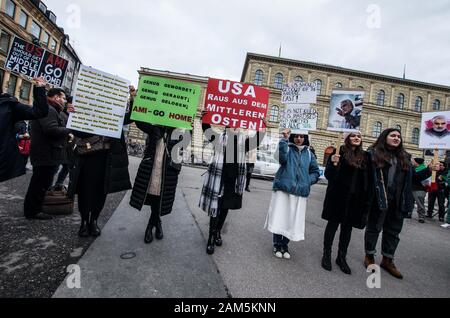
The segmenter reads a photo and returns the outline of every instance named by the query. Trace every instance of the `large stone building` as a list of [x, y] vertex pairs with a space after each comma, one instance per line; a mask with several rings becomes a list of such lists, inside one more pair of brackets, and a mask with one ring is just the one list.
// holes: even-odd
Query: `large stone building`
[[295, 60], [250, 53], [248, 52], [244, 66], [241, 81], [258, 85], [270, 89], [270, 109], [268, 115], [269, 123], [278, 124], [280, 111], [284, 107], [281, 103], [281, 88], [284, 83], [298, 81], [316, 82], [319, 92], [317, 104], [312, 105], [318, 112], [319, 116], [317, 126], [317, 130], [310, 133], [312, 144], [315, 148], [320, 162], [324, 162], [337, 140], [337, 133], [327, 131], [328, 115], [331, 91], [335, 88], [357, 88], [365, 91], [364, 110], [361, 122], [361, 126], [364, 142], [366, 147], [374, 142], [383, 129], [397, 126], [402, 132], [404, 144], [408, 152], [416, 156], [423, 156], [423, 151], [418, 148], [421, 113], [429, 111], [450, 110], [450, 87], [360, 71], [328, 65]]
[[[281, 88], [284, 83], [296, 81], [316, 82], [319, 92], [317, 104], [312, 105], [319, 114], [317, 130], [310, 132], [311, 143], [314, 147], [320, 164], [324, 164], [326, 159], [336, 144], [338, 133], [327, 131], [328, 115], [331, 91], [335, 88], [356, 88], [364, 90], [366, 94], [361, 125], [365, 147], [371, 145], [383, 130], [390, 127], [398, 127], [402, 132], [406, 149], [415, 156], [423, 156], [424, 152], [418, 148], [421, 112], [429, 111], [450, 110], [450, 87], [415, 81], [327, 65], [256, 54], [248, 53], [244, 66], [241, 81], [258, 85], [270, 90], [269, 110], [267, 116], [269, 133], [262, 147], [264, 151], [275, 152], [280, 132], [279, 128], [280, 110], [284, 107], [281, 103]], [[207, 160], [210, 152], [202, 150], [204, 143], [202, 136], [200, 113], [204, 103], [208, 77], [142, 68], [139, 73], [143, 75], [157, 76], [199, 84], [202, 88], [202, 93], [199, 105], [199, 109], [194, 125], [194, 131], [192, 141], [193, 157], [196, 161]], [[144, 142], [144, 136], [134, 125], [130, 131], [130, 137], [137, 141]]]
[[69, 93], [73, 88], [73, 78], [79, 66], [80, 61], [75, 51], [68, 42], [68, 38], [63, 29], [58, 26], [56, 22], [57, 17], [52, 11], [48, 10], [46, 5], [42, 1], [36, 0], [0, 0], [0, 72], [3, 76], [3, 83], [1, 83], [4, 92], [7, 92], [17, 97], [21, 102], [30, 103], [32, 96], [32, 84], [27, 80], [10, 72], [3, 67], [12, 42], [13, 37], [17, 36], [29, 42], [35, 43], [48, 50], [58, 55], [63, 54], [65, 58], [69, 59], [69, 65], [66, 75], [66, 79], [64, 83], [64, 87]]

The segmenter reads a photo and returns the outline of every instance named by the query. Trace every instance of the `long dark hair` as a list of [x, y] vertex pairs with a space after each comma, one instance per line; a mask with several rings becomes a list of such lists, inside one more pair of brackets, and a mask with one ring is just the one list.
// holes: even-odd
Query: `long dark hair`
[[378, 168], [383, 168], [388, 165], [393, 155], [397, 158], [401, 165], [403, 170], [408, 170], [410, 167], [410, 163], [408, 159], [408, 155], [404, 148], [403, 143], [403, 138], [401, 137], [401, 141], [399, 147], [389, 149], [386, 141], [389, 134], [396, 130], [401, 135], [401, 131], [395, 128], [388, 128], [382, 132], [372, 147], [374, 150], [374, 155], [373, 160]]
[[295, 144], [294, 141], [295, 137], [299, 135], [303, 135], [304, 136], [304, 140], [301, 146], [310, 146], [309, 137], [308, 135], [304, 134], [291, 134], [289, 137], [289, 142]]
[[355, 168], [364, 168], [366, 165], [365, 159], [365, 155], [363, 150], [362, 143], [353, 150], [351, 142], [350, 137], [354, 135], [354, 133], [350, 133], [345, 139], [344, 144], [341, 149], [341, 151], [344, 155], [345, 159], [349, 165]]

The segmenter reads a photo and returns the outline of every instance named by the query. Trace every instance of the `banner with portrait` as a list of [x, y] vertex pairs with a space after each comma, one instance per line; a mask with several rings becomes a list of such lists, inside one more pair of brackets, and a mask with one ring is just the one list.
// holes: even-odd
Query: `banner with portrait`
[[327, 130], [343, 132], [355, 132], [360, 131], [361, 118], [363, 107], [364, 91], [358, 90], [344, 89], [346, 90], [333, 90], [331, 95], [328, 125]]
[[422, 114], [421, 125], [420, 139], [419, 146], [420, 149], [450, 149], [450, 111], [441, 111], [439, 112], [430, 112]]

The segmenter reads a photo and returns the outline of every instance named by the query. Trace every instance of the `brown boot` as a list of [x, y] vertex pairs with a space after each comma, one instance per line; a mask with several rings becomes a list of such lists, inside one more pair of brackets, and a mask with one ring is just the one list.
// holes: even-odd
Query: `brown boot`
[[402, 279], [403, 277], [403, 276], [396, 267], [392, 259], [387, 257], [384, 257], [383, 255], [382, 261], [380, 265], [380, 267], [386, 270], [393, 276], [399, 279]]
[[375, 262], [374, 255], [372, 255], [366, 254], [364, 261], [364, 265], [367, 269], [368, 267], [369, 266], [375, 264]]

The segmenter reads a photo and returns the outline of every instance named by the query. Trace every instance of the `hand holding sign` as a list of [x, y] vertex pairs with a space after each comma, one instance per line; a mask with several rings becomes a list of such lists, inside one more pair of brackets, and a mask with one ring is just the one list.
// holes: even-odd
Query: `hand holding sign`
[[331, 159], [332, 163], [335, 165], [337, 165], [339, 163], [340, 159], [340, 155], [336, 154], [332, 156]]
[[282, 131], [282, 135], [284, 139], [288, 139], [291, 133], [291, 130], [289, 129], [285, 129]]
[[47, 83], [43, 77], [41, 76], [42, 77], [35, 78], [34, 81], [34, 85], [38, 87], [42, 87], [46, 86]]

